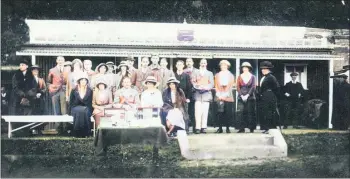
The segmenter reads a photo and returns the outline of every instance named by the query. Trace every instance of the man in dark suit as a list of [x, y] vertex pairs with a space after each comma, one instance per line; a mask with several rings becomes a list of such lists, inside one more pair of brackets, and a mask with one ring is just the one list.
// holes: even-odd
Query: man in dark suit
[[302, 99], [304, 93], [304, 89], [301, 83], [296, 81], [298, 74], [299, 73], [294, 72], [290, 74], [290, 75], [292, 79], [291, 81], [287, 83], [284, 87], [284, 94], [286, 98], [285, 114], [285, 118], [284, 127], [286, 129], [288, 125], [293, 125], [293, 128], [297, 128], [297, 125], [300, 124], [300, 115], [301, 111]]
[[263, 76], [260, 81], [259, 96], [259, 117], [260, 127], [263, 131], [263, 133], [268, 133], [269, 129], [274, 128], [276, 128], [279, 122], [278, 99], [280, 95], [280, 86], [277, 80], [270, 70], [274, 67], [271, 62], [267, 61], [265, 61], [260, 63], [260, 68], [263, 75]]

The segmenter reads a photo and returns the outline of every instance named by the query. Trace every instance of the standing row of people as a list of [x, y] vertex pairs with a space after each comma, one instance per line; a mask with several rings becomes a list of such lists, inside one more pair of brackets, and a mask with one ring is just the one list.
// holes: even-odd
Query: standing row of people
[[[74, 128], [79, 132], [82, 125], [85, 129], [90, 127], [90, 117], [94, 116], [98, 125], [105, 108], [114, 107], [122, 107], [130, 110], [136, 105], [162, 107], [161, 114], [162, 123], [170, 129], [174, 130], [174, 126], [167, 120], [175, 118], [170, 116], [181, 114], [179, 118], [183, 119], [185, 126], [181, 127], [189, 131], [189, 121], [191, 121], [194, 133], [206, 133], [210, 102], [215, 101], [215, 107], [217, 107], [219, 128], [216, 133], [222, 133], [225, 126], [226, 132], [230, 134], [230, 121], [234, 120], [234, 102], [235, 97], [232, 89], [236, 84], [238, 95], [238, 110], [241, 111], [237, 124], [238, 132], [244, 132], [244, 128], [249, 128], [252, 133], [256, 127], [256, 106], [264, 113], [260, 114], [260, 123], [265, 132], [277, 125], [276, 118], [278, 118], [277, 101], [280, 86], [270, 70], [273, 66], [269, 61], [262, 62], [260, 66], [263, 76], [260, 82], [260, 89], [256, 93], [256, 77], [251, 73], [252, 67], [247, 61], [242, 64], [242, 74], [236, 79], [229, 69], [231, 65], [227, 60], [220, 61], [219, 65], [221, 70], [215, 75], [207, 69], [207, 59], [200, 59], [199, 70], [193, 67], [193, 61], [190, 57], [185, 61], [177, 60], [175, 73], [167, 68], [168, 61], [164, 58], [160, 59], [157, 55], [151, 55], [151, 66], [148, 57], [141, 58], [141, 69], [133, 68], [134, 58], [128, 58], [117, 66], [110, 62], [99, 64], [95, 70], [91, 70], [92, 66], [91, 60], [85, 60], [75, 59], [71, 62], [65, 61], [64, 57], [57, 57], [56, 61], [57, 65], [49, 71], [47, 82], [48, 91], [52, 101], [54, 115], [72, 114], [76, 119], [83, 119], [78, 123], [74, 123]], [[19, 97], [16, 103], [20, 105], [25, 114], [29, 114], [29, 103], [37, 103], [33, 100], [43, 99], [46, 88], [44, 80], [38, 78], [38, 66], [31, 67], [33, 73], [27, 73], [28, 62], [22, 61], [20, 65], [20, 70], [14, 75], [13, 82], [14, 91]], [[78, 132], [77, 136], [83, 136], [88, 133]], [[117, 69], [121, 70], [116, 74], [112, 72]], [[213, 90], [215, 88], [215, 95], [212, 94]], [[255, 100], [259, 100], [258, 105]]]

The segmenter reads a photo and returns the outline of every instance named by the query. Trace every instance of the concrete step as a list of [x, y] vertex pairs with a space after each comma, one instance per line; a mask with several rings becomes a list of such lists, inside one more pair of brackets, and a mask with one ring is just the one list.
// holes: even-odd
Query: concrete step
[[202, 147], [208, 146], [208, 147], [212, 146], [216, 146], [218, 145], [223, 146], [230, 145], [234, 146], [239, 145], [246, 145], [244, 146], [253, 145], [274, 145], [274, 140], [273, 136], [266, 134], [253, 134], [247, 133], [249, 134], [208, 134], [204, 136], [194, 135], [189, 136], [189, 144], [192, 146], [204, 146]]
[[193, 157], [200, 159], [200, 158], [207, 159], [237, 159], [258, 158], [279, 157], [284, 157], [283, 151], [277, 147], [272, 145], [238, 145], [235, 146], [233, 145], [220, 146], [222, 145], [218, 146], [207, 147], [197, 146], [191, 146], [190, 148], [190, 152], [197, 157]]

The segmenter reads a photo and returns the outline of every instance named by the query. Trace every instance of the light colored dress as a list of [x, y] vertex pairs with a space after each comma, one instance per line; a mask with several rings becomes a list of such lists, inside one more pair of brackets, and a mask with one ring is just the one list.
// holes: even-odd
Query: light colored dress
[[146, 89], [148, 90], [143, 91], [141, 95], [141, 106], [143, 107], [147, 107], [151, 106], [161, 108], [163, 105], [162, 95], [160, 91], [158, 89], [154, 89], [150, 90]]
[[175, 108], [170, 110], [169, 111], [166, 118], [171, 124], [172, 125], [180, 127], [183, 129], [185, 129], [185, 123], [183, 115], [183, 113], [179, 108]]
[[[111, 90], [105, 89], [103, 90], [96, 90], [93, 95], [92, 107], [94, 108], [93, 114], [95, 119], [96, 125], [97, 126], [99, 126], [100, 120], [101, 117], [104, 116], [104, 108], [111, 108], [112, 106], [112, 95], [110, 91]], [[103, 109], [98, 109], [101, 108]]]

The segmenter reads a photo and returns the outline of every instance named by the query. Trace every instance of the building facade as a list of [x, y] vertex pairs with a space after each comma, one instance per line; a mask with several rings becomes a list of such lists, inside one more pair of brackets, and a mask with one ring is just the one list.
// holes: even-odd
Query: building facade
[[[29, 27], [30, 41], [21, 48], [16, 54], [20, 56], [28, 56], [32, 58], [32, 63], [41, 66], [43, 70], [42, 75], [47, 76], [48, 70], [53, 67], [57, 56], [62, 56], [71, 61], [76, 58], [93, 60], [93, 68], [102, 62], [114, 61], [117, 66], [123, 57], [133, 56], [138, 59], [135, 64], [139, 66], [141, 57], [156, 54], [169, 59], [169, 68], [175, 70], [174, 63], [179, 59], [193, 58], [197, 68], [200, 58], [208, 58], [208, 69], [216, 73], [219, 69], [218, 64], [221, 59], [227, 59], [232, 63], [231, 71], [237, 77], [240, 73], [240, 64], [246, 61], [250, 62], [254, 68], [253, 73], [260, 79], [259, 63], [267, 59], [275, 65], [273, 72], [282, 85], [290, 81], [290, 72], [299, 72], [299, 80], [307, 91], [308, 99], [322, 99], [328, 104], [327, 111], [328, 119], [331, 119], [332, 97], [332, 81], [329, 77], [339, 67], [343, 65], [348, 57], [348, 46], [347, 51], [339, 44], [344, 35], [336, 35], [333, 30], [298, 27], [217, 25], [203, 24], [171, 23], [116, 22], [57, 20], [31, 20], [27, 19], [26, 22]], [[328, 120], [328, 127], [331, 127], [330, 120]]]

